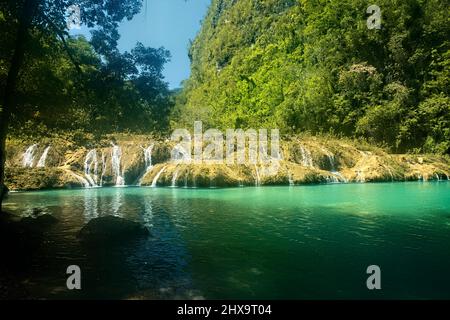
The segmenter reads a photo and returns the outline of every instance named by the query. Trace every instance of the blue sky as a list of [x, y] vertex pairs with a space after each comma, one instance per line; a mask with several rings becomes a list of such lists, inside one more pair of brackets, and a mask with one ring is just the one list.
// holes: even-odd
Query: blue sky
[[[141, 12], [130, 21], [124, 21], [121, 25], [119, 30], [121, 37], [119, 41], [119, 48], [122, 52], [131, 50], [138, 41], [143, 43], [144, 45], [156, 48], [162, 46], [171, 52], [171, 62], [165, 65], [164, 76], [171, 89], [179, 87], [181, 82], [189, 77], [190, 71], [190, 62], [188, 56], [189, 39], [194, 39], [200, 28], [200, 24], [205, 15], [211, 0], [145, 0]], [[73, 30], [72, 34], [82, 33], [86, 35], [90, 34], [84, 27], [80, 30]], [[145, 1], [147, 1], [147, 9], [145, 9]]]

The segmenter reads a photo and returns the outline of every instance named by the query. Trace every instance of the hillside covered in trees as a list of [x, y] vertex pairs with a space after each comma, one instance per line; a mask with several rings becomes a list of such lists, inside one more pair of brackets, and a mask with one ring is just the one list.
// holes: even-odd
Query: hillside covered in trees
[[413, 152], [450, 153], [450, 104], [449, 87], [450, 65], [450, 27], [448, 17], [449, 1], [431, 0], [381, 0], [376, 3], [381, 8], [381, 29], [369, 29], [367, 25], [369, 2], [360, 0], [213, 0], [200, 32], [190, 48], [192, 71], [190, 79], [185, 82], [183, 92], [178, 96], [172, 126], [192, 126], [193, 120], [201, 120], [210, 127], [227, 128], [244, 128], [277, 127], [285, 134], [294, 134], [305, 131], [314, 134], [328, 134], [362, 139], [385, 146], [392, 152]]
[[[11, 189], [19, 190], [147, 184], [152, 185], [219, 186], [337, 182], [428, 180], [449, 178], [448, 164], [450, 149], [450, 99], [449, 95], [450, 37], [446, 2], [434, 0], [381, 1], [377, 4], [381, 10], [380, 28], [369, 28], [371, 13], [365, 0], [212, 0], [199, 32], [189, 48], [191, 75], [180, 90], [170, 91], [163, 77], [163, 69], [171, 54], [163, 48], [146, 47], [139, 42], [128, 52], [118, 51], [119, 23], [136, 15], [142, 8], [142, 0], [104, 1], [102, 7], [80, 0], [75, 2], [82, 7], [82, 21], [91, 31], [91, 38], [71, 35], [66, 24], [69, 1], [24, 0], [20, 2], [8, 1], [0, 5], [0, 81], [2, 92], [0, 159], [6, 168], [6, 183]], [[204, 129], [280, 129], [282, 134], [281, 151], [283, 162], [276, 175], [266, 174], [263, 166], [248, 165], [244, 167], [172, 165], [170, 136], [173, 129], [184, 128], [192, 130], [194, 122], [202, 120]]]

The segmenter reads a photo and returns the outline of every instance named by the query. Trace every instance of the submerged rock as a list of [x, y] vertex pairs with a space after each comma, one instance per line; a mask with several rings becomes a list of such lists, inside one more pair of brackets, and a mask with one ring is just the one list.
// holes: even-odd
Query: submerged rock
[[52, 225], [58, 222], [58, 219], [53, 216], [50, 214], [44, 214], [36, 213], [36, 211], [34, 210], [38, 210], [40, 209], [33, 209], [33, 212], [34, 216], [32, 217], [28, 217], [22, 218], [20, 222], [23, 224], [38, 228], [44, 228]]
[[145, 237], [149, 236], [150, 234], [148, 229], [140, 224], [129, 220], [113, 216], [107, 216], [105, 217], [101, 217], [90, 220], [80, 231], [77, 236], [83, 241], [92, 242], [99, 242], [114, 243], [120, 241], [129, 240], [134, 238]]

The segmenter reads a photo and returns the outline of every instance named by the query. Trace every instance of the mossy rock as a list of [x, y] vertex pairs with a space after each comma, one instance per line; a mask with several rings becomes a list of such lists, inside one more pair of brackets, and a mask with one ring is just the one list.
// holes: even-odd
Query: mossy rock
[[139, 223], [122, 218], [113, 216], [107, 216], [96, 218], [91, 220], [81, 229], [77, 235], [79, 239], [87, 243], [97, 244], [95, 243], [113, 244], [124, 241], [144, 237], [148, 237], [150, 234], [149, 230], [144, 226]]

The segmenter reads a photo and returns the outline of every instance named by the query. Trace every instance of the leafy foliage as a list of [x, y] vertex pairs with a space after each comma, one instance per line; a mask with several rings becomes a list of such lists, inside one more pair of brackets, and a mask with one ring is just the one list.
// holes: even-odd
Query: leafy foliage
[[[170, 53], [163, 48], [150, 48], [138, 43], [132, 51], [122, 53], [117, 49], [118, 31], [118, 23], [124, 19], [130, 19], [141, 9], [141, 0], [112, 1], [54, 1], [34, 0], [37, 4], [25, 44], [25, 54], [15, 91], [15, 105], [12, 111], [10, 125], [12, 135], [41, 136], [52, 132], [69, 131], [79, 131], [105, 133], [126, 131], [141, 132], [151, 132], [165, 130], [168, 126], [168, 118], [172, 104], [169, 89], [163, 78], [162, 72], [165, 64], [170, 58]], [[10, 62], [13, 55], [21, 8], [26, 2], [8, 1], [0, 5], [0, 81], [1, 89], [5, 88]], [[69, 36], [66, 24], [66, 10], [72, 3], [80, 6], [82, 23], [92, 28], [92, 36], [90, 42], [82, 36], [75, 37]]]
[[192, 75], [177, 98], [172, 125], [191, 125], [194, 120], [201, 120], [209, 125], [221, 128], [234, 127], [277, 127], [287, 134], [299, 132], [326, 133], [362, 138], [390, 146], [393, 151], [418, 150], [429, 152], [449, 153], [449, 115], [450, 27], [448, 23], [448, 1], [432, 0], [415, 0], [399, 1], [381, 0], [376, 3], [382, 10], [381, 29], [368, 29], [366, 23], [368, 2], [360, 0], [213, 0], [200, 33], [191, 44]]

